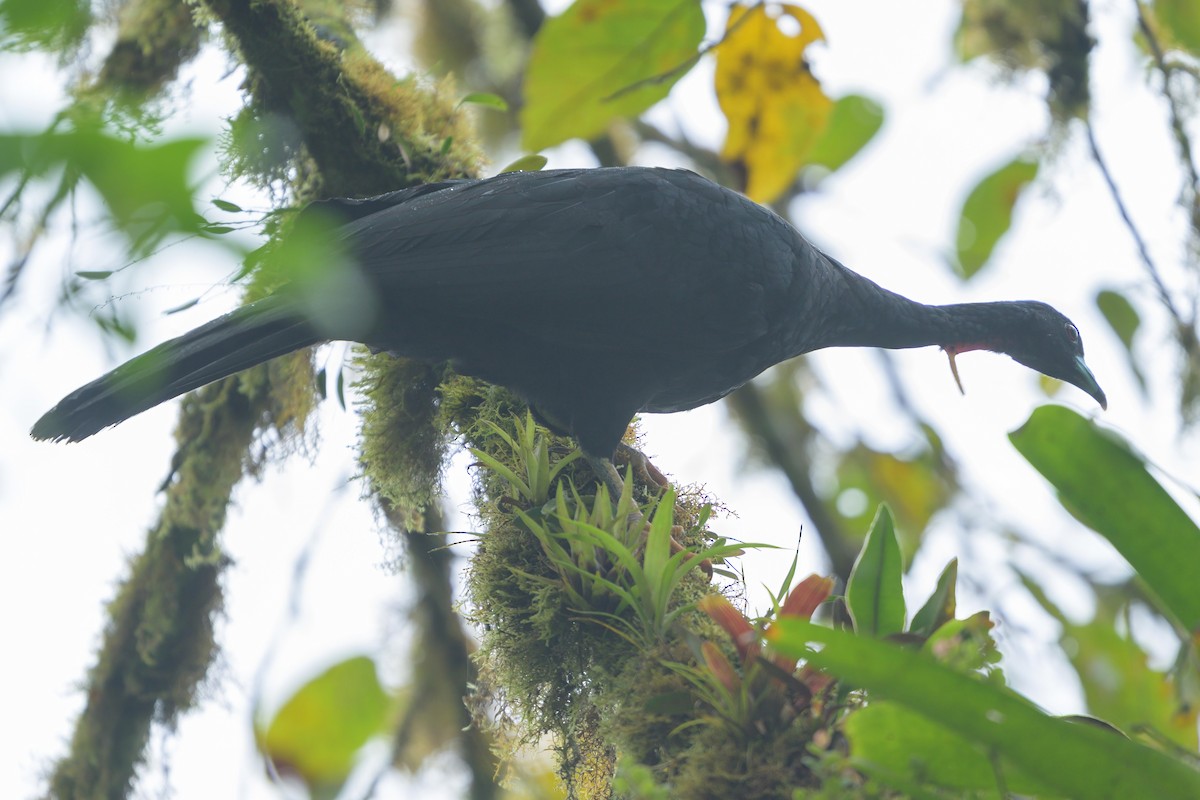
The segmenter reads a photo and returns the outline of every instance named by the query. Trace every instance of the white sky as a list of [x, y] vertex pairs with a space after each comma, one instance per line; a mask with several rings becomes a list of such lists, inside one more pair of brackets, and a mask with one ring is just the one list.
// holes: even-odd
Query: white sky
[[[963, 286], [938, 258], [951, 247], [962, 195], [978, 178], [1042, 135], [1046, 127], [1041, 82], [1006, 88], [983, 68], [957, 69], [949, 53], [956, 3], [924, 3], [916, 19], [909, 4], [813, 0], [805, 4], [825, 28], [830, 43], [816, 67], [831, 95], [859, 90], [887, 106], [886, 126], [872, 147], [793, 211], [805, 234], [848, 265], [894, 290], [927, 302], [1031, 298], [1051, 302], [1079, 323], [1094, 372], [1110, 397], [1110, 410], [1100, 417], [1174, 474], [1194, 481], [1198, 437], [1179, 435], [1173, 403], [1174, 358], [1130, 240], [1078, 136], [1045, 169], [1036, 191], [1021, 203], [1016, 226], [984, 273]], [[235, 302], [233, 292], [212, 291], [196, 309], [166, 318], [160, 313], [201, 293], [236, 268], [220, 250], [192, 244], [174, 248], [132, 276], [128, 288], [156, 287], [115, 300], [142, 320], [138, 347], [111, 355], [94, 344], [94, 328], [66, 318], [45, 324], [63, 268], [114, 269], [122, 260], [102, 236], [85, 230], [80, 244], [56, 240], [39, 249], [18, 299], [0, 314], [0, 379], [7, 390], [0, 411], [0, 598], [8, 647], [1, 684], [0, 793], [15, 797], [36, 794], [39, 776], [62, 750], [83, 700], [78, 688], [100, 637], [103, 608], [160, 506], [156, 488], [167, 472], [176, 406], [170, 403], [76, 446], [53, 446], [28, 440], [28, 426], [63, 394], [140, 350], [214, 316]], [[205, 707], [183, 719], [176, 735], [157, 738], [144, 792], [168, 783], [177, 798], [278, 796], [262, 779], [250, 732], [249, 708], [260, 670], [268, 704], [278, 703], [295, 685], [344, 655], [387, 647], [399, 670], [406, 579], [379, 567], [388, 558], [353, 476], [354, 418], [330, 402], [321, 412], [322, 452], [313, 464], [300, 456], [237, 491], [223, 542], [235, 562], [226, 578], [228, 612], [219, 629], [223, 652]], [[967, 394], [960, 398], [940, 353], [926, 349], [896, 353], [899, 371], [922, 412], [938, 422], [949, 451], [962, 465], [981, 511], [1000, 525], [1016, 525], [1045, 547], [1116, 577], [1127, 570], [1106, 544], [1065, 516], [1042, 480], [1012, 449], [1006, 437], [1042, 400], [1031, 372], [1002, 357], [976, 353], [959, 359]], [[1182, 215], [1175, 203], [1179, 183], [1160, 101], [1147, 90], [1130, 42], [1132, 2], [1093, 2], [1095, 118], [1100, 143], [1156, 259], [1172, 281], [1180, 281]], [[986, 606], [998, 611], [1010, 680], [1056, 714], [1081, 710], [1081, 695], [1052, 647], [1056, 629], [1036, 615], [999, 566], [1004, 561], [1038, 564], [1029, 545], [1008, 549], [995, 537], [961, 537], [961, 521], [951, 516], [935, 526], [907, 582], [911, 606], [923, 602], [946, 559], [960, 556], [960, 575], [1002, 593], [1000, 598], [960, 597], [960, 616]], [[703, 482], [740, 515], [717, 525], [728, 536], [792, 546], [805, 519], [780, 477], [748, 466], [723, 409], [717, 405], [645, 421], [646, 448], [659, 466], [682, 482]], [[844, 350], [819, 353], [812, 359], [833, 393], [810, 401], [810, 414], [830, 431], [889, 448], [913, 443], [905, 421], [875, 399], [886, 386], [875, 354]], [[2, 55], [0, 67], [0, 130], [36, 127], [59, 107], [58, 76], [35, 57]], [[193, 89], [167, 130], [218, 132], [221, 117], [236, 111], [238, 77], [211, 48], [188, 73]], [[1090, 302], [1100, 285], [1129, 289], [1149, 315], [1139, 351], [1152, 387], [1151, 402], [1139, 394], [1118, 343]], [[711, 95], [711, 63], [702, 63], [653, 117], [666, 126], [682, 118], [692, 139], [716, 146], [724, 130]], [[763, 607], [762, 585], [777, 587], [789, 561], [776, 554], [745, 559], [751, 602]], [[1052, 596], [1075, 614], [1088, 614], [1088, 598], [1061, 573], [1042, 566], [1037, 574], [1056, 580]], [[448, 475], [459, 529], [470, 528], [467, 469], [461, 457]], [[583, 148], [569, 144], [551, 153], [551, 167], [588, 164]], [[294, 620], [287, 612], [297, 558], [309, 552]], [[811, 536], [801, 546], [801, 574], [825, 568]], [[1067, 386], [1058, 399], [1088, 415], [1098, 411], [1089, 398]], [[212, 193], [257, 208], [263, 203], [214, 183]], [[662, 160], [662, 150], [646, 150], [644, 162]], [[405, 796], [397, 781], [383, 796]]]

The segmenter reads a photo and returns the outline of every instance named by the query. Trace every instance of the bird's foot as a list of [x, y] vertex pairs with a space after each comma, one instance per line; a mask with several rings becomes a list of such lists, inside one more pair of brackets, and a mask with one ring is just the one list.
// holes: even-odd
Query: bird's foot
[[620, 443], [617, 449], [617, 453], [622, 454], [629, 465], [633, 467], [636, 476], [645, 484], [656, 488], [660, 491], [664, 491], [670, 487], [669, 480], [648, 458], [644, 453], [628, 444]]

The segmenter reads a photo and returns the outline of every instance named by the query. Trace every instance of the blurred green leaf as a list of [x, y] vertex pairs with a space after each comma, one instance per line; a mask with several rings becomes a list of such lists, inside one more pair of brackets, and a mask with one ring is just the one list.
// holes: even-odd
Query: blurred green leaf
[[484, 92], [475, 92], [466, 95], [459, 101], [459, 105], [468, 104], [478, 105], [494, 109], [500, 111], [508, 111], [508, 104], [503, 98], [496, 94]]
[[846, 601], [856, 631], [864, 635], [883, 637], [902, 632], [904, 626], [906, 611], [902, 588], [903, 563], [890, 509], [881, 503], [847, 582]]
[[1063, 626], [1059, 643], [1080, 678], [1090, 713], [1126, 731], [1135, 731], [1142, 727], [1150, 727], [1167, 739], [1191, 751], [1197, 749], [1197, 705], [1183, 702], [1170, 675], [1149, 668], [1147, 655], [1132, 638], [1121, 634], [1116, 627], [1119, 610], [1105, 608], [1104, 602], [1098, 603], [1096, 618], [1087, 623], [1077, 624], [1068, 619], [1031, 577], [1021, 574], [1022, 581], [1036, 601]]
[[91, 22], [91, 6], [87, 0], [0, 0], [0, 48], [5, 49], [45, 48], [53, 51], [61, 51], [69, 49], [81, 41]]
[[1037, 176], [1038, 162], [1022, 155], [983, 178], [969, 194], [962, 207], [956, 240], [957, 267], [964, 278], [971, 278], [986, 264], [999, 240], [1010, 228], [1015, 205], [1025, 187]]
[[869, 525], [871, 510], [882, 502], [887, 503], [901, 529], [902, 551], [910, 556], [915, 551], [932, 516], [948, 502], [952, 491], [941, 471], [938, 457], [932, 448], [923, 448], [914, 454], [901, 456], [894, 453], [877, 451], [862, 443], [841, 454], [837, 465], [838, 495], [853, 490], [861, 491], [867, 500], [859, 513], [850, 505], [848, 514], [843, 512], [846, 508], [835, 502], [831, 509], [847, 521], [847, 528], [861, 529]]
[[1124, 346], [1129, 365], [1140, 385], [1145, 389], [1145, 380], [1138, 361], [1133, 354], [1133, 341], [1140, 324], [1140, 318], [1137, 311], [1125, 296], [1115, 291], [1106, 289], [1098, 293], [1095, 300], [1097, 306]]
[[1194, 566], [1200, 564], [1200, 528], [1150, 474], [1142, 460], [1118, 434], [1101, 429], [1072, 410], [1059, 406], [1044, 406], [1035, 410], [1026, 424], [1009, 435], [1015, 447], [1056, 488], [1065, 507], [1079, 519], [1109, 540], [1134, 568], [1166, 612], [1192, 633], [1200, 632], [1200, 598]]
[[983, 671], [992, 680], [1003, 681], [1003, 674], [998, 665], [1001, 659], [997, 644], [991, 632], [994, 626], [988, 611], [979, 611], [964, 619], [950, 619], [938, 626], [922, 645], [922, 651], [931, 654], [941, 663], [961, 671]]
[[939, 577], [934, 591], [928, 600], [913, 617], [909, 632], [922, 636], [928, 636], [947, 622], [954, 619], [956, 608], [957, 558], [953, 558], [947, 565]]
[[145, 254], [171, 232], [197, 233], [203, 229], [204, 220], [195, 212], [189, 174], [191, 163], [208, 141], [201, 138], [182, 138], [154, 144], [139, 144], [112, 136], [94, 127], [65, 132], [49, 131], [32, 134], [0, 134], [0, 178], [14, 172], [39, 178], [62, 168], [73, 182], [79, 177], [91, 184], [102, 198], [117, 229], [126, 235], [135, 254]]
[[602, 132], [613, 118], [636, 116], [663, 98], [686, 70], [671, 72], [695, 57], [706, 27], [701, 5], [694, 0], [576, 0], [566, 11], [545, 21], [534, 41], [524, 82], [525, 107], [521, 110], [522, 146], [535, 152], [573, 138], [591, 138]]
[[1200, 771], [1151, 748], [1091, 726], [1080, 725], [1046, 715], [1028, 701], [1010, 691], [946, 667], [923, 654], [887, 642], [786, 617], [775, 622], [766, 637], [784, 655], [801, 658], [875, 697], [888, 699], [943, 726], [969, 742], [978, 744], [1048, 788], [1067, 796], [1100, 800], [1151, 797], [1157, 800], [1193, 800], [1200, 795]]
[[810, 152], [807, 159], [809, 165], [822, 167], [831, 173], [846, 163], [871, 141], [884, 123], [884, 110], [877, 102], [864, 96], [851, 94], [841, 97], [834, 103], [827, 125]]
[[193, 299], [186, 301], [163, 312], [164, 315], [170, 315], [179, 313], [195, 306], [200, 302], [200, 298], [193, 298]]
[[259, 731], [260, 747], [281, 774], [298, 776], [310, 787], [337, 787], [346, 779], [362, 746], [373, 737], [383, 732], [392, 703], [379, 682], [374, 661], [361, 655], [335, 664], [300, 688], [279, 710], [263, 731]]
[[521, 171], [538, 171], [545, 167], [548, 162], [547, 158], [539, 154], [530, 154], [521, 157], [510, 163], [500, 170], [500, 173], [505, 173]]
[[1124, 295], [1112, 290], [1104, 289], [1097, 294], [1095, 301], [1098, 308], [1127, 349], [1131, 349], [1134, 336], [1140, 324], [1140, 319], [1136, 310]]
[[1156, 32], [1166, 46], [1187, 50], [1193, 55], [1200, 55], [1200, 4], [1193, 0], [1154, 0], [1152, 7], [1153, 18], [1157, 21]]
[[[1004, 758], [996, 764], [984, 748], [969, 741], [957, 733], [893, 702], [873, 702], [849, 715], [842, 727], [849, 741], [852, 763], [889, 785], [894, 776], [902, 776], [905, 784], [910, 781], [952, 790], [982, 792], [984, 798], [1000, 797], [997, 787], [998, 769], [1008, 791], [1045, 798], [1054, 794], [1047, 785], [1032, 778]], [[900, 789], [905, 786], [891, 784]]]

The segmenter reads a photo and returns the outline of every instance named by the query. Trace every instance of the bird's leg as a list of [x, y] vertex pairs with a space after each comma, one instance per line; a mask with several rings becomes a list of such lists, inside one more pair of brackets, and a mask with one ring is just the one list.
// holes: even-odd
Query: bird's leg
[[653, 465], [645, 454], [628, 444], [622, 443], [618, 445], [617, 452], [624, 454], [626, 460], [633, 468], [637, 476], [647, 485], [656, 487], [660, 491], [667, 489], [670, 485], [669, 481], [664, 474]]
[[620, 474], [613, 463], [609, 458], [595, 456], [585, 451], [583, 456], [596, 478], [608, 488], [611, 500], [615, 506], [623, 492], [624, 482]]

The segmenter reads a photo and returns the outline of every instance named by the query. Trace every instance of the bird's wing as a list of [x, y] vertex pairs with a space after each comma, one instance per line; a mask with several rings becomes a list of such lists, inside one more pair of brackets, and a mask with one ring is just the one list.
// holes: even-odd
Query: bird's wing
[[783, 223], [766, 210], [687, 172], [632, 169], [554, 171], [505, 175], [479, 182], [451, 183], [435, 190], [399, 196], [399, 201], [345, 225], [341, 231], [364, 271], [380, 285], [384, 296], [419, 297], [433, 312], [510, 328], [546, 342], [605, 349], [637, 346], [650, 352], [717, 351], [735, 348], [768, 334], [769, 309], [793, 278], [785, 241], [770, 226]]

